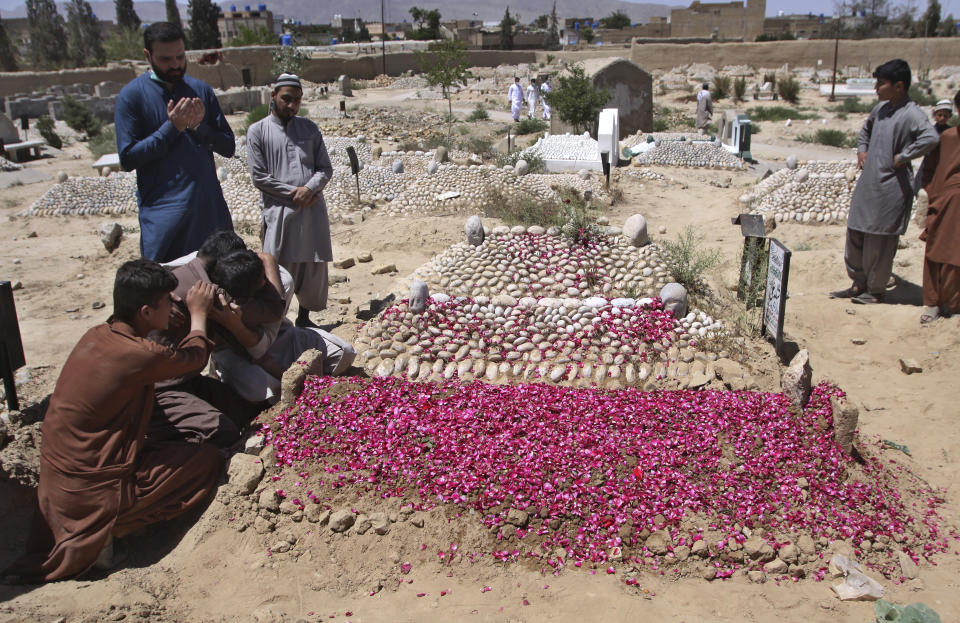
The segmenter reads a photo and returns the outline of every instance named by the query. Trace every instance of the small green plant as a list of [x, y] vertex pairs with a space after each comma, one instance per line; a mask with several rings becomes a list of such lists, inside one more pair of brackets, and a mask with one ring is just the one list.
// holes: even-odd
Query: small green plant
[[69, 95], [64, 95], [61, 99], [63, 110], [63, 117], [68, 126], [74, 130], [85, 134], [90, 137], [96, 136], [102, 130], [103, 124], [99, 119], [95, 117], [90, 107]]
[[58, 134], [54, 131], [54, 122], [51, 117], [44, 115], [39, 117], [35, 125], [36, 128], [46, 142], [52, 147], [56, 149], [62, 148], [62, 141]]
[[487, 111], [482, 104], [478, 103], [474, 109], [466, 118], [467, 121], [472, 122], [480, 121], [489, 119], [489, 115]]
[[751, 121], [783, 121], [788, 119], [799, 120], [813, 118], [813, 115], [809, 115], [792, 108], [781, 106], [772, 106], [768, 107], [754, 107], [747, 109], [746, 113], [750, 117]]
[[273, 74], [278, 75], [285, 73], [290, 73], [300, 75], [304, 62], [310, 57], [295, 46], [282, 46], [275, 48], [273, 55]]
[[798, 102], [800, 87], [800, 83], [791, 76], [788, 75], [777, 82], [776, 87], [780, 98], [789, 103], [794, 104]]
[[840, 130], [830, 129], [818, 129], [814, 135], [806, 134], [802, 134], [796, 138], [798, 141], [806, 143], [816, 143], [836, 147], [856, 147], [857, 143], [857, 137], [851, 133], [847, 133]]
[[719, 249], [707, 250], [702, 247], [703, 238], [698, 236], [694, 227], [689, 225], [677, 236], [677, 241], [669, 241], [665, 240], [658, 243], [662, 249], [662, 258], [673, 279], [684, 286], [689, 291], [697, 293], [704, 293], [707, 289], [705, 273], [720, 264], [721, 256]]
[[[581, 246], [598, 240], [601, 235], [600, 229], [587, 211], [595, 207], [586, 201], [581, 193], [574, 188], [564, 188], [556, 189], [561, 198], [561, 207], [564, 223], [561, 227], [561, 231], [564, 236], [570, 239], [572, 244]], [[592, 280], [588, 276], [588, 281]]]
[[498, 156], [496, 160], [496, 166], [501, 167], [508, 165], [512, 167], [520, 160], [526, 161], [529, 168], [529, 173], [546, 173], [544, 158], [535, 152], [529, 151], [515, 151], [510, 153]]
[[462, 136], [469, 134], [470, 131], [469, 128], [462, 125], [458, 127], [458, 133]]
[[548, 124], [544, 120], [529, 118], [525, 118], [513, 126], [514, 132], [517, 135], [522, 135], [542, 132], [548, 129]]
[[245, 118], [244, 133], [246, 133], [246, 130], [255, 123], [267, 117], [270, 113], [270, 104], [260, 104], [247, 113]]
[[832, 112], [837, 113], [850, 113], [863, 114], [871, 112], [876, 103], [875, 101], [871, 102], [861, 102], [859, 98], [855, 97], [844, 99], [839, 105], [828, 109]]
[[743, 102], [747, 87], [747, 83], [745, 77], [740, 77], [735, 79], [733, 84], [733, 88], [734, 100]]
[[552, 64], [556, 57], [552, 54], [547, 54], [546, 57], [546, 61], [547, 65]]
[[89, 150], [95, 158], [99, 158], [106, 154], [115, 153], [117, 149], [115, 126], [111, 124], [104, 127], [102, 131], [96, 136], [91, 138], [87, 144]]
[[657, 117], [653, 119], [652, 130], [654, 132], [664, 132], [668, 130], [669, 125], [667, 120], [663, 118]]
[[435, 134], [425, 139], [424, 144], [426, 149], [434, 149], [440, 146], [447, 148], [448, 152], [455, 148], [454, 140], [449, 135]]
[[501, 219], [507, 226], [521, 225], [528, 226], [533, 225], [562, 227], [566, 221], [564, 214], [556, 202], [541, 200], [529, 195], [505, 194], [500, 188], [494, 188], [488, 192], [486, 200], [482, 207], [483, 213], [488, 217]]
[[490, 158], [493, 154], [493, 141], [491, 137], [485, 136], [473, 136], [466, 140], [464, 146], [465, 150], [478, 155], [484, 158]]
[[695, 127], [695, 119], [688, 116], [684, 116], [680, 121], [680, 125], [683, 126], [692, 128]]
[[711, 94], [714, 101], [723, 99], [729, 96], [731, 91], [731, 81], [729, 76], [723, 76], [717, 75], [713, 82]]
[[929, 95], [916, 84], [912, 84], [909, 89], [909, 98], [921, 106], [931, 106], [937, 103], [937, 99], [934, 95]]

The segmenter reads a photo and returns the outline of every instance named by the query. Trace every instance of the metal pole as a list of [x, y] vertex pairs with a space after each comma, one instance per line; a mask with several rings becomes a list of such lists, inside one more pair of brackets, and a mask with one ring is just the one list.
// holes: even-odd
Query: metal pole
[[383, 73], [386, 77], [387, 73], [386, 65], [385, 46], [385, 42], [387, 34], [386, 31], [386, 27], [384, 15], [384, 0], [381, 0], [381, 32], [382, 54]]
[[831, 92], [829, 100], [831, 102], [835, 102], [835, 94], [836, 80], [838, 56], [838, 50], [840, 29], [841, 21], [838, 19], [836, 27], [835, 45], [833, 65], [832, 81]]

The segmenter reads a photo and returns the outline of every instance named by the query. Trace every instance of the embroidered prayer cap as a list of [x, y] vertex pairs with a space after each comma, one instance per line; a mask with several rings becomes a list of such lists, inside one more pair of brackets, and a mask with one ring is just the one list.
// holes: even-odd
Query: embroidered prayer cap
[[944, 110], [949, 112], [953, 112], [953, 103], [948, 99], [942, 99], [936, 103], [933, 109], [934, 112]]
[[279, 76], [274, 84], [274, 91], [283, 87], [294, 87], [300, 89], [302, 92], [302, 86], [298, 75], [285, 73]]

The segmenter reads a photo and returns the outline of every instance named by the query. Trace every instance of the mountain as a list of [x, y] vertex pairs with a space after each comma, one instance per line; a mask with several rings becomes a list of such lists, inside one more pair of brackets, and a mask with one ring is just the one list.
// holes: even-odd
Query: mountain
[[[412, 21], [408, 10], [414, 6], [439, 10], [443, 20], [462, 19], [499, 22], [508, 4], [512, 15], [522, 23], [528, 23], [540, 15], [550, 13], [554, 0], [473, 0], [466, 2], [459, 0], [383, 0], [387, 22]], [[274, 14], [300, 20], [304, 23], [329, 23], [336, 14], [351, 18], [360, 17], [368, 22], [380, 22], [381, 0], [325, 0], [318, 3], [314, 0], [268, 0], [264, 3]], [[619, 10], [627, 14], [634, 23], [648, 23], [653, 16], [668, 16], [672, 5], [611, 0], [596, 0], [586, 5], [577, 0], [556, 0], [558, 17], [591, 17], [597, 20]], [[165, 19], [165, 6], [163, 1], [135, 2], [135, 8], [142, 21], [151, 22]], [[0, 0], [0, 14], [3, 18], [26, 17], [24, 0]], [[93, 12], [102, 20], [114, 21], [115, 7], [113, 0], [90, 1]], [[232, 4], [242, 9], [248, 2], [219, 3], [227, 10]], [[187, 5], [179, 3], [181, 18], [188, 20]], [[66, 15], [65, 3], [59, 5], [61, 14]], [[254, 7], [262, 2], [249, 2]]]

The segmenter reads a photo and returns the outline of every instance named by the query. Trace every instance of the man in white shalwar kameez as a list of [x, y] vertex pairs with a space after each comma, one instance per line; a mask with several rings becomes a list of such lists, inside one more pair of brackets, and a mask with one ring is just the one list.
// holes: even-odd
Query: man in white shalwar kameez
[[548, 78], [544, 78], [543, 83], [540, 88], [542, 107], [543, 120], [551, 120], [551, 107], [546, 97], [551, 91], [549, 80], [549, 76]]
[[528, 106], [528, 115], [530, 119], [536, 119], [536, 108], [539, 98], [540, 93], [537, 84], [536, 79], [531, 79], [530, 83], [526, 89], [526, 99]]
[[515, 77], [515, 81], [508, 90], [508, 98], [511, 108], [512, 117], [515, 122], [519, 122], [523, 101], [523, 90], [521, 86], [519, 77]]
[[328, 215], [322, 191], [332, 177], [333, 169], [319, 129], [311, 120], [298, 116], [302, 94], [299, 78], [291, 74], [282, 74], [274, 85], [270, 115], [250, 126], [247, 132], [247, 155], [253, 184], [262, 192], [263, 251], [272, 255], [293, 275], [299, 310], [296, 325], [303, 327], [315, 326], [309, 318], [310, 311], [320, 311], [326, 308], [328, 284], [327, 263], [333, 260]]

